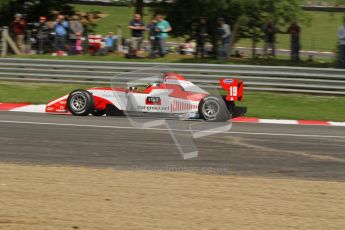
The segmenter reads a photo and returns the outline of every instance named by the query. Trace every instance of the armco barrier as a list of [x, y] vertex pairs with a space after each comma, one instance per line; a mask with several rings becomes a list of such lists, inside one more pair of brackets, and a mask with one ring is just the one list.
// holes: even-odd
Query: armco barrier
[[327, 95], [345, 95], [345, 70], [329, 68], [315, 68], [272, 66], [242, 65], [195, 64], [167, 63], [122, 62], [79, 61], [35, 59], [0, 58], [0, 80], [10, 81], [57, 82], [103, 84], [110, 84], [111, 79], [121, 82], [131, 81], [136, 76], [134, 72], [130, 77], [126, 76], [116, 75], [140, 69], [154, 67], [158, 67], [162, 70], [171, 71], [176, 71], [196, 83], [217, 84], [220, 77], [235, 77], [244, 80], [246, 90], [286, 92], [309, 93]]

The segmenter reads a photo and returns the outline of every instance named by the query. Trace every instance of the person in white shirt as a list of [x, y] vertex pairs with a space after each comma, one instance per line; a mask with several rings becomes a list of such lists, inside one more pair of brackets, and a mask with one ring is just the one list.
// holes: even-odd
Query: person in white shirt
[[218, 57], [228, 59], [230, 54], [229, 55], [229, 51], [231, 40], [231, 30], [230, 25], [226, 24], [224, 18], [219, 18], [218, 23], [219, 23], [219, 27], [218, 29], [221, 39], [221, 48], [220, 46]]
[[345, 68], [345, 19], [344, 17], [343, 25], [339, 27], [338, 32], [339, 45], [338, 62], [338, 67], [343, 68]]

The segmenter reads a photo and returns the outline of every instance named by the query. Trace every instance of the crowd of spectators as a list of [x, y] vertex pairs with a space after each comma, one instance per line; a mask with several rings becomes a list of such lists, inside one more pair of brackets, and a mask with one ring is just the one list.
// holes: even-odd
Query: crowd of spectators
[[278, 27], [275, 25], [271, 19], [269, 19], [262, 29], [264, 34], [264, 44], [263, 53], [264, 57], [275, 57], [276, 55], [276, 35], [279, 33], [283, 33], [290, 34], [291, 38], [290, 39], [290, 48], [291, 60], [294, 61], [299, 61], [300, 59], [300, 38], [301, 28], [298, 24], [296, 20], [291, 23], [286, 31], [280, 31]]
[[[275, 57], [276, 55], [276, 35], [279, 33], [285, 33], [290, 34], [291, 38], [291, 60], [295, 61], [299, 61], [300, 45], [300, 36], [301, 28], [296, 21], [292, 22], [288, 27], [287, 31], [280, 31], [270, 18], [262, 27], [263, 39], [264, 42], [262, 55], [266, 58]], [[232, 35], [231, 26], [227, 24], [224, 18], [218, 18], [218, 35], [220, 43], [217, 52], [217, 57], [221, 59], [228, 59], [230, 55], [231, 46], [234, 42], [232, 40]], [[209, 27], [205, 18], [201, 18], [195, 27], [194, 38], [196, 42], [196, 46], [194, 54], [196, 58], [199, 57], [203, 58], [206, 54], [208, 52], [205, 47], [206, 41], [209, 40], [209, 33], [208, 29]], [[237, 56], [241, 56], [237, 50]]]
[[49, 53], [63, 55], [67, 53], [71, 55], [81, 53], [82, 49], [82, 42], [84, 34], [84, 27], [77, 15], [72, 16], [69, 21], [62, 15], [58, 15], [54, 21], [47, 21], [47, 17], [43, 16], [39, 17], [37, 22], [27, 23], [21, 14], [16, 14], [13, 22], [10, 27], [10, 31], [14, 38], [19, 50], [23, 53], [30, 53], [34, 51], [39, 54], [44, 54]]
[[139, 53], [144, 39], [144, 32], [148, 30], [148, 38], [150, 46], [149, 51], [149, 57], [151, 58], [160, 57], [164, 57], [167, 52], [166, 39], [168, 38], [168, 34], [172, 29], [170, 24], [162, 15], [158, 15], [152, 18], [151, 22], [147, 25], [145, 25], [140, 14], [135, 14], [133, 20], [130, 21], [128, 27], [131, 31], [131, 35], [130, 48], [127, 57], [132, 58], [139, 58], [141, 57]]
[[[209, 26], [206, 18], [200, 18], [198, 22], [195, 26], [193, 38], [196, 42], [194, 54], [196, 58], [200, 57], [203, 58], [210, 52], [205, 46], [210, 39], [210, 35]], [[216, 52], [218, 58], [223, 59], [228, 59], [230, 55], [231, 36], [232, 34], [230, 25], [225, 22], [227, 21], [223, 18], [219, 18], [217, 24], [218, 22], [217, 31], [217, 36], [219, 39], [219, 46]], [[189, 46], [190, 40], [186, 40], [183, 46]]]
[[[31, 23], [27, 23], [21, 14], [16, 14], [10, 28], [11, 33], [15, 41], [20, 52], [25, 53], [33, 52], [40, 54], [45, 54], [50, 53], [54, 55], [76, 55], [84, 53], [89, 53], [95, 55], [106, 55], [115, 51], [124, 52], [127, 58], [143, 58], [143, 47], [149, 52], [148, 58], [164, 57], [169, 51], [166, 41], [172, 28], [169, 22], [165, 19], [163, 15], [157, 15], [151, 18], [150, 22], [146, 26], [140, 14], [135, 14], [132, 20], [129, 21], [128, 28], [131, 32], [131, 37], [127, 39], [120, 37], [111, 32], [106, 35], [91, 35], [86, 33], [85, 24], [81, 22], [79, 16], [75, 15], [67, 19], [62, 15], [57, 15], [55, 19], [49, 22], [45, 16], [40, 16], [37, 22]], [[290, 34], [290, 43], [291, 60], [296, 61], [300, 61], [300, 52], [301, 48], [300, 39], [301, 29], [297, 21], [293, 21], [289, 26], [286, 31], [281, 31], [270, 18], [262, 27], [263, 40], [264, 42], [262, 56], [268, 58], [276, 56], [276, 37], [278, 33]], [[210, 25], [206, 18], [200, 18], [198, 22], [193, 26], [193, 36], [177, 47], [179, 53], [189, 55], [193, 55], [197, 58], [203, 58], [209, 54], [210, 50], [205, 46], [211, 41], [210, 30]], [[216, 57], [224, 59], [229, 59], [233, 36], [231, 27], [224, 18], [219, 18], [217, 28], [218, 43], [216, 51]], [[338, 30], [339, 47], [338, 54], [338, 67], [345, 67], [345, 18], [344, 23]], [[123, 48], [118, 50], [120, 44]], [[177, 51], [171, 48], [170, 50]]]
[[125, 53], [127, 58], [138, 58], [142, 57], [141, 52], [146, 32], [148, 33], [149, 49], [149, 58], [164, 57], [168, 51], [166, 41], [168, 34], [172, 29], [171, 25], [162, 15], [158, 15], [152, 18], [151, 22], [146, 26], [140, 14], [135, 14], [133, 18], [129, 23], [128, 27], [131, 31], [131, 37], [128, 39], [122, 38], [109, 31], [107, 35], [85, 34], [85, 25], [76, 14], [67, 20], [64, 15], [57, 15], [54, 21], [47, 21], [46, 16], [40, 16], [37, 22], [31, 23], [27, 23], [21, 14], [16, 14], [13, 22], [10, 27], [10, 31], [21, 53], [30, 53], [45, 54], [50, 53], [53, 55], [76, 55], [86, 53], [97, 55], [105, 55], [118, 50], [118, 44], [125, 46], [120, 50]]

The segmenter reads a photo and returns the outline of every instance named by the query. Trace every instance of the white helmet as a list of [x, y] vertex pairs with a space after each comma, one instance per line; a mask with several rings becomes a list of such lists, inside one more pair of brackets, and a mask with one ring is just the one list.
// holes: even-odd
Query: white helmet
[[147, 88], [152, 87], [158, 87], [160, 84], [160, 82], [155, 82], [151, 83], [151, 82], [147, 84]]

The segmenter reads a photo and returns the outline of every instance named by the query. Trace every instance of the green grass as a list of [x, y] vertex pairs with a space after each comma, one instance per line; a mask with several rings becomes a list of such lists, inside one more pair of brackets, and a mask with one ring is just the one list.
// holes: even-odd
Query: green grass
[[[267, 93], [263, 92], [245, 92], [245, 98], [243, 102], [238, 103], [239, 106], [248, 106], [248, 112], [246, 116], [265, 118], [292, 119], [332, 120], [333, 121], [345, 121], [345, 97], [319, 96], [296, 94]], [[86, 89], [92, 87], [91, 85], [61, 84], [31, 83], [0, 82], [0, 102], [31, 102], [37, 104], [46, 103], [51, 100], [55, 99], [68, 93], [75, 89]]]
[[337, 121], [345, 121], [345, 97], [327, 96], [320, 96], [301, 94], [290, 94], [258, 92], [246, 92], [243, 103], [239, 103], [244, 106], [248, 106], [249, 111], [247, 116], [266, 118], [300, 119], [322, 120]]
[[80, 88], [85, 89], [91, 87], [88, 85], [66, 84], [57, 84], [35, 83], [31, 83], [25, 82], [21, 83], [17, 82], [8, 82], [0, 81], [0, 102], [29, 102], [35, 104], [44, 104], [48, 102], [66, 94], [76, 89]]
[[[303, 50], [311, 50], [335, 52], [337, 41], [337, 30], [340, 25], [345, 14], [341, 13], [315, 12], [309, 11], [305, 13], [311, 18], [311, 22], [308, 24], [302, 24], [302, 31], [301, 42]], [[129, 20], [131, 20], [134, 10], [134, 8], [130, 7], [106, 6], [94, 6], [74, 4], [75, 10], [84, 12], [97, 11], [110, 15], [96, 22], [95, 32], [101, 34], [105, 34], [110, 31], [116, 32], [117, 25], [122, 25], [124, 36], [129, 38], [130, 30], [127, 28]], [[290, 36], [286, 34], [279, 34], [277, 38], [277, 48], [289, 49], [290, 43]], [[242, 39], [235, 45], [250, 47], [252, 42], [248, 39]], [[144, 19], [147, 24], [151, 15], [149, 8], [146, 8]], [[172, 40], [181, 40], [181, 38], [169, 38]], [[262, 47], [263, 43], [259, 43], [257, 47]], [[284, 32], [287, 28], [279, 28]]]
[[[337, 39], [337, 31], [339, 27], [342, 23], [342, 20], [345, 15], [344, 13], [340, 13], [318, 12], [306, 11], [307, 16], [311, 18], [310, 24], [301, 24], [302, 29], [301, 38], [301, 45], [302, 50], [311, 50], [320, 51], [335, 52], [336, 50], [338, 40]], [[277, 48], [286, 49], [290, 49], [290, 35], [286, 34], [279, 34], [277, 37]], [[252, 42], [248, 39], [243, 39], [236, 45], [250, 47]], [[262, 41], [257, 47], [263, 47]], [[281, 31], [286, 31], [286, 28], [280, 28]]]

